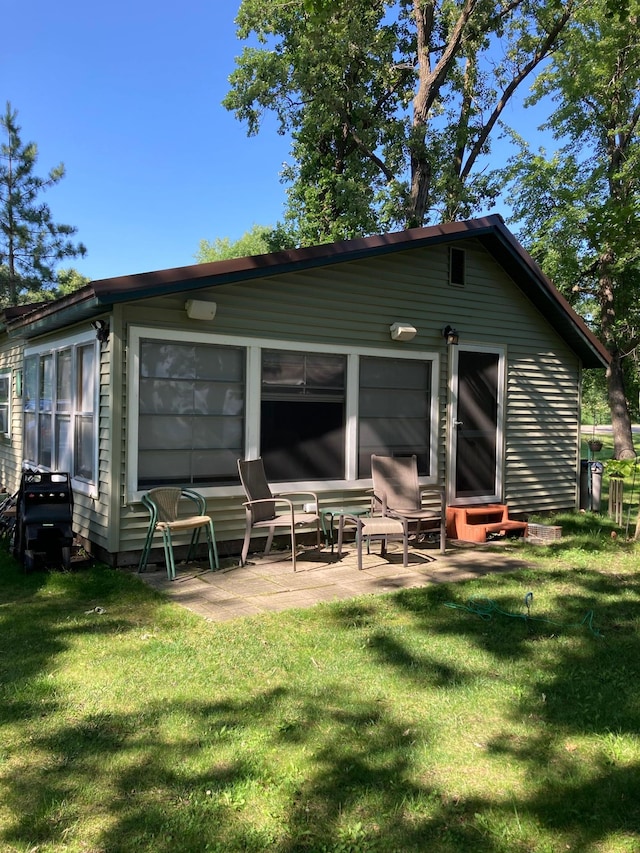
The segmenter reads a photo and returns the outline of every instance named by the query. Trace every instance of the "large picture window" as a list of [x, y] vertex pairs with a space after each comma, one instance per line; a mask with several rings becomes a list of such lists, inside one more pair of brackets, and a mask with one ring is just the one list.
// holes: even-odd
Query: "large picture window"
[[261, 427], [261, 449], [267, 478], [277, 481], [343, 479], [345, 475], [345, 407], [346, 355], [264, 350], [262, 354]]
[[24, 369], [24, 457], [26, 463], [44, 469], [70, 473], [75, 479], [91, 483], [96, 483], [97, 423], [96, 411], [97, 367], [96, 346], [94, 341], [63, 347], [57, 350], [26, 355]]
[[248, 338], [240, 341], [234, 336], [196, 331], [187, 341], [185, 331], [134, 326], [130, 330], [127, 410], [130, 414], [127, 447], [128, 492], [132, 499], [153, 486], [173, 484], [217, 491], [240, 488], [236, 460], [262, 456], [269, 482], [280, 484], [317, 484], [317, 488], [340, 488], [370, 479], [370, 454], [417, 455], [423, 481], [435, 479], [437, 454], [435, 443], [438, 404], [432, 389], [440, 367], [436, 354], [388, 352], [381, 348], [358, 351], [354, 348], [299, 343]]
[[236, 459], [244, 455], [245, 350], [236, 347], [142, 339], [140, 343], [139, 372], [138, 489], [160, 484], [189, 484], [233, 482], [237, 477]]

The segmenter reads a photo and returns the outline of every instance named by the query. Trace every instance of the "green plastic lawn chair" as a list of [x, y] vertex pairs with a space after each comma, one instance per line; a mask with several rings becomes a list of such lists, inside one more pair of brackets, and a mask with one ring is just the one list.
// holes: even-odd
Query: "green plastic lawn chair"
[[[146, 568], [154, 537], [157, 532], [162, 534], [166, 568], [169, 580], [175, 580], [176, 573], [172, 534], [192, 531], [187, 559], [189, 563], [197, 547], [201, 531], [204, 530], [207, 539], [209, 564], [212, 571], [219, 569], [219, 563], [213, 522], [210, 516], [205, 514], [206, 502], [203, 496], [193, 490], [176, 487], [160, 487], [150, 490], [142, 496], [142, 502], [150, 513], [150, 521], [139, 565], [138, 571], [143, 572]], [[179, 515], [180, 502], [189, 499], [197, 508], [198, 512], [194, 515]]]

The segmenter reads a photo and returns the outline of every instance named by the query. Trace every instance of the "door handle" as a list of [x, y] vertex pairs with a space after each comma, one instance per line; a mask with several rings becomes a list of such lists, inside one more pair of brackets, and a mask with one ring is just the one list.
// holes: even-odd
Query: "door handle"
[[463, 422], [461, 421], [455, 420], [454, 422], [454, 426], [459, 427], [463, 426]]

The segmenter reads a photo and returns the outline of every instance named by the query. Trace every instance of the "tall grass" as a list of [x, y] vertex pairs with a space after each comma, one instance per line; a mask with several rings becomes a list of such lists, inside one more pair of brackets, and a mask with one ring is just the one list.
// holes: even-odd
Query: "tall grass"
[[434, 851], [615, 853], [640, 850], [640, 673], [638, 549], [620, 536], [612, 540], [610, 521], [590, 514], [563, 517], [564, 538], [547, 549], [513, 544], [532, 569], [459, 584], [445, 584], [218, 624], [203, 621], [152, 592], [134, 576], [99, 567], [75, 573], [23, 574], [7, 555], [0, 561], [0, 849], [9, 853], [161, 853], [215, 851], [333, 851], [339, 853]]

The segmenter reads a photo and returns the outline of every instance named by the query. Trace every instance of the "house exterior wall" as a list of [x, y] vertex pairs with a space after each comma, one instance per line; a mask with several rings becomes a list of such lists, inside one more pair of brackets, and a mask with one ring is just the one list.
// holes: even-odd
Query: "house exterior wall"
[[[488, 331], [505, 345], [507, 363], [505, 429], [505, 500], [514, 512], [541, 512], [575, 507], [580, 441], [580, 388], [581, 366], [576, 356], [546, 323], [541, 315], [486, 254], [467, 292], [465, 306], [468, 316], [474, 320], [476, 336]], [[496, 282], [501, 285], [496, 293]]]
[[[117, 329], [124, 346], [119, 381], [122, 386], [121, 436], [112, 456], [120, 507], [120, 562], [136, 559], [147, 529], [147, 515], [127, 485], [127, 452], [131, 438], [133, 412], [127, 413], [130, 351], [127, 344], [133, 328], [184, 332], [186, 341], [194, 331], [230, 337], [242, 344], [255, 340], [299, 343], [302, 351], [310, 344], [348, 349], [376, 348], [394, 356], [402, 352], [427, 352], [437, 356], [437, 482], [445, 482], [448, 432], [448, 353], [441, 331], [449, 322], [460, 331], [460, 345], [504, 347], [506, 370], [506, 397], [504, 429], [504, 498], [517, 513], [575, 507], [578, 463], [580, 363], [574, 354], [480, 244], [465, 243], [467, 276], [464, 288], [448, 284], [448, 249], [446, 245], [227, 285], [192, 294], [196, 298], [212, 298], [218, 307], [212, 324], [187, 320], [184, 310], [185, 294], [152, 299], [124, 306]], [[238, 484], [208, 494], [208, 509], [212, 513], [222, 554], [241, 538], [244, 528], [243, 494]], [[324, 504], [367, 499], [365, 492], [368, 483], [314, 485]], [[401, 343], [390, 341], [389, 325], [398, 320], [412, 323], [419, 331], [412, 341]]]
[[0, 435], [0, 483], [3, 491], [13, 494], [18, 488], [20, 481], [20, 477], [22, 457], [22, 400], [19, 393], [22, 380], [22, 359], [23, 347], [21, 343], [10, 342], [5, 336], [0, 342], [0, 373], [8, 373], [10, 377], [11, 394], [10, 399], [10, 435]]
[[[465, 240], [466, 281], [463, 287], [449, 284], [449, 250], [446, 244], [400, 251], [373, 258], [339, 263], [184, 293], [116, 305], [106, 316], [110, 324], [109, 340], [98, 346], [97, 486], [92, 490], [75, 490], [74, 528], [81, 537], [92, 543], [95, 554], [117, 566], [137, 563], [148, 525], [148, 515], [132, 482], [131, 463], [137, 451], [136, 345], [146, 335], [189, 341], [199, 335], [201, 340], [234, 342], [239, 346], [289, 347], [303, 352], [312, 347], [350, 354], [406, 355], [431, 359], [433, 366], [432, 470], [427, 482], [444, 483], [448, 472], [448, 448], [451, 435], [450, 398], [452, 358], [441, 332], [448, 323], [460, 333], [460, 347], [497, 349], [505, 356], [505, 405], [501, 433], [504, 457], [502, 492], [514, 512], [554, 510], [576, 506], [579, 444], [579, 385], [581, 365], [575, 354], [482, 246], [474, 240]], [[22, 371], [25, 346], [58, 346], [87, 330], [88, 322], [26, 343], [16, 338], [0, 340], [0, 371], [12, 370], [11, 436], [0, 438], [0, 479], [10, 492], [18, 488], [23, 456], [23, 408], [15, 379]], [[244, 530], [243, 493], [238, 483], [202, 489], [214, 521], [221, 555], [235, 554]], [[296, 482], [296, 489], [314, 487], [324, 505], [348, 502], [367, 504], [370, 481]], [[183, 306], [188, 297], [214, 299], [218, 310], [212, 322], [188, 320]], [[396, 321], [411, 323], [418, 331], [412, 341], [392, 342], [388, 328]], [[258, 441], [255, 424], [249, 426], [249, 445]], [[248, 401], [255, 419], [256, 402]]]

